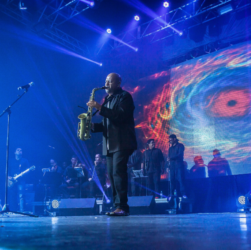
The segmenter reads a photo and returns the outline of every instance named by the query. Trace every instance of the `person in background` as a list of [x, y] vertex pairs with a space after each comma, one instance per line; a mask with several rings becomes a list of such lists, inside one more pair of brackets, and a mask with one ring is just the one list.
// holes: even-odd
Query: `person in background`
[[71, 159], [71, 165], [66, 168], [63, 175], [63, 184], [61, 185], [61, 189], [63, 193], [63, 196], [67, 196], [68, 194], [68, 187], [74, 187], [75, 189], [75, 196], [78, 197], [79, 191], [78, 174], [76, 170], [74, 169], [78, 164], [78, 160], [76, 156], [74, 154]]
[[106, 167], [107, 167], [106, 158], [102, 158], [102, 164]]
[[194, 179], [195, 178], [206, 178], [206, 170], [203, 158], [201, 157], [203, 156], [196, 156], [194, 157], [194, 161], [195, 165], [190, 169], [190, 178]]
[[190, 177], [190, 170], [188, 169], [188, 165], [186, 161], [183, 161], [184, 168], [185, 174], [185, 179], [189, 179]]
[[133, 178], [135, 175], [133, 174], [133, 170], [139, 170], [141, 169], [142, 153], [138, 149], [133, 152], [133, 153], [129, 158], [127, 165], [128, 169], [128, 194], [134, 196], [138, 196], [139, 194], [139, 186], [135, 183]]
[[90, 189], [90, 193], [89, 197], [93, 198], [97, 198], [95, 197], [99, 194], [103, 195], [102, 194], [101, 189], [103, 190], [105, 188], [106, 180], [106, 169], [102, 162], [102, 159], [101, 154], [96, 154], [95, 157], [94, 166], [92, 171], [91, 172], [89, 179], [88, 178]]
[[184, 154], [185, 148], [183, 144], [179, 142], [175, 134], [171, 134], [169, 137], [169, 143], [170, 143], [167, 161], [171, 162], [170, 163], [169, 165], [170, 171], [171, 191], [171, 195], [174, 196], [174, 192], [176, 189], [178, 196], [182, 196], [183, 199], [187, 199], [185, 188], [185, 181], [184, 160]]
[[64, 161], [62, 164], [62, 167], [64, 171], [67, 167], [67, 162]]
[[[25, 206], [25, 187], [26, 183], [29, 179], [30, 176], [29, 173], [18, 179], [18, 182], [11, 187], [9, 191], [10, 203], [11, 208], [14, 212], [18, 207], [20, 212], [24, 212]], [[15, 158], [10, 160], [9, 167], [10, 165], [9, 172], [9, 180], [12, 180], [13, 177], [21, 173], [30, 167], [30, 165], [27, 159], [23, 158], [23, 153], [22, 148], [18, 147], [15, 151]], [[19, 208], [18, 206], [19, 203]]]
[[61, 174], [63, 174], [63, 169], [59, 166], [58, 166], [57, 162], [53, 159], [50, 160], [51, 169], [50, 167], [50, 172], [55, 172]]
[[228, 161], [224, 158], [221, 157], [221, 154], [219, 150], [218, 149], [214, 149], [216, 150], [213, 150], [213, 160], [210, 161], [208, 165], [208, 176], [210, 177], [221, 176], [232, 175], [232, 174]]
[[161, 150], [157, 148], [155, 148], [155, 143], [154, 139], [151, 139], [147, 141], [147, 142], [149, 149], [144, 152], [142, 161], [141, 165], [141, 169], [147, 174], [148, 178], [148, 184], [150, 191], [151, 189], [150, 194], [155, 195], [155, 199], [160, 197], [160, 179], [161, 173], [165, 172], [164, 171], [164, 159], [163, 154]]

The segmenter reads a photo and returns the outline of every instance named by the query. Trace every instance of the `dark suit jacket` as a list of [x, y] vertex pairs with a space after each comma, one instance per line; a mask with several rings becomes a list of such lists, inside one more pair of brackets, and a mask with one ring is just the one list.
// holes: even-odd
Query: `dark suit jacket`
[[[119, 88], [111, 97], [107, 96], [99, 114], [104, 117], [103, 121], [100, 123], [95, 123], [94, 126], [93, 132], [103, 132], [103, 155], [107, 155], [107, 129], [109, 133], [109, 152], [112, 153], [126, 149], [133, 150], [137, 149], [137, 143], [135, 133], [135, 126], [133, 114], [135, 108], [133, 100], [131, 95], [127, 92]], [[109, 108], [106, 107], [107, 103], [108, 97], [111, 98]], [[107, 128], [107, 119], [109, 119], [109, 124]]]

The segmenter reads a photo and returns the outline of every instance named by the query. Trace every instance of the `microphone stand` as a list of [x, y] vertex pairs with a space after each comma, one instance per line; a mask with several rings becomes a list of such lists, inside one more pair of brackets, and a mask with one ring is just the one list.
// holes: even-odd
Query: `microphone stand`
[[12, 106], [24, 96], [27, 92], [29, 87], [27, 86], [25, 89], [25, 90], [22, 95], [18, 96], [18, 98], [9, 106], [0, 114], [0, 118], [6, 113], [8, 113], [7, 133], [6, 150], [6, 167], [5, 186], [5, 203], [3, 207], [2, 211], [0, 211], [0, 215], [3, 214], [11, 213], [24, 215], [32, 217], [38, 217], [38, 216], [30, 214], [15, 211], [11, 211], [9, 210], [8, 197], [8, 178], [9, 160], [9, 146], [10, 138], [9, 140], [10, 128], [10, 120], [11, 110]]

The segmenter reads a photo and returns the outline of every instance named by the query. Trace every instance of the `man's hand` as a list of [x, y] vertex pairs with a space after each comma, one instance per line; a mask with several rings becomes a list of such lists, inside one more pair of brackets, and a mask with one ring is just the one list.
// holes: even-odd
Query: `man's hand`
[[88, 181], [91, 181], [92, 179], [93, 178], [89, 178]]
[[97, 161], [94, 161], [94, 165], [97, 166], [98, 165]]
[[101, 110], [101, 105], [95, 101], [89, 101], [87, 104], [88, 107], [96, 108], [97, 110]]
[[65, 181], [68, 183], [70, 183], [71, 179], [69, 179]]

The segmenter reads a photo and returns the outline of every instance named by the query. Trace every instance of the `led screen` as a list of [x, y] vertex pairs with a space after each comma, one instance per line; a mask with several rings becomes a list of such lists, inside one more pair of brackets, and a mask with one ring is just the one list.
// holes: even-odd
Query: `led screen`
[[136, 119], [137, 129], [143, 132], [141, 138], [144, 142], [150, 138], [155, 138], [157, 145], [166, 155], [169, 147], [168, 142], [168, 136], [172, 133], [176, 134], [178, 138], [185, 146], [185, 160], [188, 164], [189, 170], [194, 164], [194, 156], [202, 156], [206, 165], [213, 157], [213, 150], [218, 149], [222, 157], [227, 159], [233, 174], [238, 174], [251, 173], [251, 111], [250, 107], [251, 101], [251, 45], [248, 43], [244, 43], [197, 58], [187, 61], [174, 67], [167, 71], [160, 72], [139, 80], [139, 87], [142, 93], [140, 97], [136, 95]]

